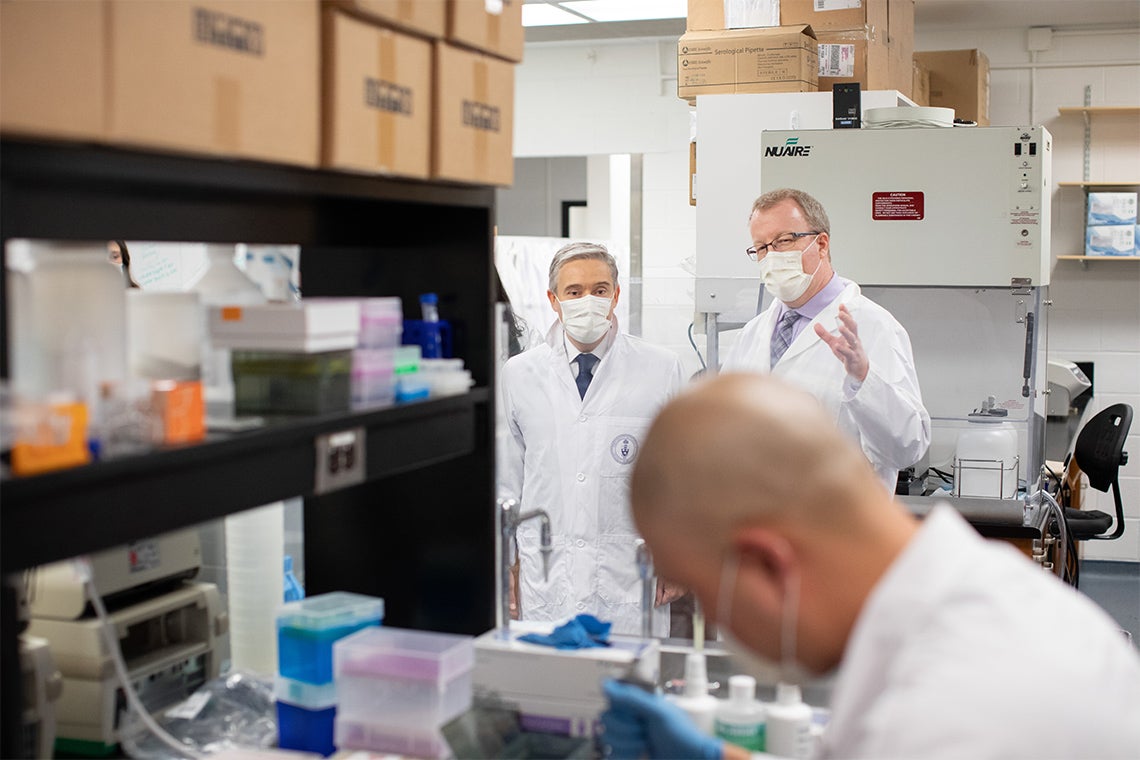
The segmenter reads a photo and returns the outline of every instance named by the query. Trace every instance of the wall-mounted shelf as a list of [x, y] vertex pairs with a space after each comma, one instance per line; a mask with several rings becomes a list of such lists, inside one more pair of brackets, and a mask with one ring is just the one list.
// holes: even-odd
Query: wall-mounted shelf
[[1087, 106], [1083, 107], [1060, 107], [1058, 110], [1061, 115], [1075, 114], [1096, 115], [1140, 116], [1140, 106]]
[[1079, 262], [1081, 269], [1087, 269], [1090, 262], [1122, 261], [1125, 262], [1140, 262], [1140, 256], [1096, 256], [1074, 255], [1057, 255], [1057, 261], [1074, 261]]
[[1086, 261], [1140, 261], [1140, 256], [1113, 256], [1109, 255], [1099, 256], [1071, 255], [1058, 255], [1057, 260]]

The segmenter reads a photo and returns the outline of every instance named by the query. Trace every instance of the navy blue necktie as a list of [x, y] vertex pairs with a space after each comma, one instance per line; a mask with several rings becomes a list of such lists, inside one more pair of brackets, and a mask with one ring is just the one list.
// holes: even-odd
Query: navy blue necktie
[[575, 381], [581, 398], [583, 398], [592, 379], [592, 372], [595, 365], [600, 361], [598, 357], [589, 353], [581, 353], [576, 359], [579, 370]]
[[774, 368], [777, 363], [786, 351], [790, 345], [794, 326], [800, 315], [795, 310], [788, 310], [781, 319], [771, 343], [770, 354], [770, 368]]

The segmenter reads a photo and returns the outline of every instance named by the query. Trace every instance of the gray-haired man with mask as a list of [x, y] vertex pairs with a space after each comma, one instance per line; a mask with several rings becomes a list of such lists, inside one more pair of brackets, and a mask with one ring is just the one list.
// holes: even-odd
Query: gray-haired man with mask
[[810, 392], [833, 413], [841, 429], [857, 440], [889, 492], [894, 492], [898, 472], [920, 460], [931, 441], [930, 419], [921, 397], [909, 336], [889, 312], [863, 295], [858, 285], [837, 275], [832, 267], [829, 218], [820, 203], [809, 194], [793, 189], [778, 189], [762, 195], [754, 202], [748, 226], [753, 244], [746, 251], [757, 262], [765, 289], [775, 300], [772, 305], [748, 323], [724, 363], [724, 370], [773, 373]]
[[[628, 480], [645, 432], [656, 413], [682, 386], [682, 369], [676, 354], [619, 331], [614, 312], [620, 293], [616, 263], [603, 245], [574, 242], [557, 251], [550, 266], [548, 299], [558, 318], [543, 343], [508, 360], [501, 376], [502, 405], [510, 432], [500, 457], [499, 497], [518, 499], [525, 509], [546, 509], [552, 521], [554, 549], [545, 581], [537, 528], [533, 522], [520, 525], [517, 536], [519, 553], [518, 608], [521, 619], [560, 622], [585, 612], [614, 623], [614, 632], [641, 633], [641, 586], [634, 557], [637, 535], [629, 515]], [[654, 614], [654, 634], [668, 635], [668, 604], [680, 591], [659, 583]]]

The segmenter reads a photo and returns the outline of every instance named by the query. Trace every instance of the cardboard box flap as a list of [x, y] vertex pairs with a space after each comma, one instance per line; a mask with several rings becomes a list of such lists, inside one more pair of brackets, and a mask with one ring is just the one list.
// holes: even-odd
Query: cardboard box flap
[[814, 40], [817, 36], [810, 25], [803, 24], [789, 26], [703, 31], [694, 31], [686, 32], [679, 40], [684, 41], [691, 40], [696, 43], [707, 42], [720, 42], [738, 39], [745, 40], [773, 40], [783, 37], [793, 39], [801, 35], [808, 37]]

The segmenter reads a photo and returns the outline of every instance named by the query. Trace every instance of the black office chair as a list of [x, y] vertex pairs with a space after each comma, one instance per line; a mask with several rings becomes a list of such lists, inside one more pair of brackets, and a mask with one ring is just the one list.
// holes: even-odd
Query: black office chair
[[1113, 516], [1098, 510], [1081, 510], [1068, 507], [1064, 510], [1069, 533], [1073, 540], [1115, 540], [1124, 532], [1124, 517], [1118, 482], [1119, 468], [1127, 463], [1128, 455], [1123, 449], [1132, 422], [1133, 412], [1131, 406], [1121, 403], [1107, 407], [1092, 417], [1078, 435], [1073, 454], [1077, 467], [1087, 475], [1091, 487], [1103, 492], [1112, 490], [1115, 504], [1115, 527]]

